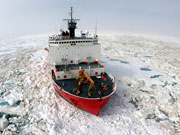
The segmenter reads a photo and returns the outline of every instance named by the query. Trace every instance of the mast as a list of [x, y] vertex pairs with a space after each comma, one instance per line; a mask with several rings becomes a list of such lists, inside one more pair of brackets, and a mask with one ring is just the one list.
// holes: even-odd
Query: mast
[[95, 37], [97, 34], [97, 20], [96, 18], [96, 22], [95, 31]]
[[72, 17], [73, 11], [73, 7], [71, 7], [71, 20], [72, 22]]
[[73, 7], [71, 7], [71, 13], [70, 11], [71, 19], [63, 19], [64, 21], [68, 21], [68, 27], [70, 35], [69, 34], [70, 38], [75, 38], [75, 30], [77, 27], [76, 28], [77, 21], [81, 20], [79, 19], [73, 19]]

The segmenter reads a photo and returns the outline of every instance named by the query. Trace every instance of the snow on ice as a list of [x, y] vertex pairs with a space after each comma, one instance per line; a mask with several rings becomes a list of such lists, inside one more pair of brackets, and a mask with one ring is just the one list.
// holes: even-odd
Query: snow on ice
[[174, 40], [170, 40], [149, 36], [130, 34], [124, 34], [113, 36], [104, 36], [100, 37], [99, 41], [102, 45], [102, 63], [105, 67], [105, 70], [115, 76], [116, 82], [118, 86], [116, 92], [103, 109], [98, 117], [81, 110], [68, 103], [57, 94], [50, 80], [50, 72], [48, 54], [44, 49], [48, 44], [48, 34], [40, 35], [28, 36], [5, 41], [0, 41], [0, 124], [0, 134], [4, 135], [17, 134], [57, 135], [62, 134], [85, 134], [92, 135], [96, 134], [113, 135], [117, 134], [122, 135], [173, 135], [180, 134], [180, 42]]

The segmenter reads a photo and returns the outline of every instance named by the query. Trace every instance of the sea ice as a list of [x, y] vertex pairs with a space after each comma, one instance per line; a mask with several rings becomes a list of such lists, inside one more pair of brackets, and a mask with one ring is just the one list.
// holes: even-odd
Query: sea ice
[[11, 106], [18, 102], [19, 101], [23, 99], [23, 95], [19, 93], [12, 93], [10, 94], [4, 98], [6, 102], [7, 101], [9, 104], [10, 106], [11, 104]]
[[9, 123], [7, 119], [6, 120], [5, 115], [3, 115], [3, 116], [0, 120], [0, 131], [2, 131], [6, 128], [7, 128]]
[[[50, 135], [63, 134], [89, 134], [87, 135], [102, 134], [106, 135], [113, 134], [122, 134], [127, 135], [131, 134], [140, 135], [178, 135], [180, 132], [180, 73], [180, 42], [171, 40], [148, 36], [132, 34], [124, 34], [113, 36], [100, 36], [99, 41], [102, 45], [102, 61], [106, 71], [114, 76], [117, 84], [117, 91], [102, 110], [98, 117], [81, 110], [73, 106], [63, 99], [56, 93], [51, 81], [48, 53], [42, 49], [48, 46], [48, 34], [43, 35], [37, 35], [18, 38], [11, 41], [0, 41], [0, 54], [1, 58], [0, 65], [0, 103], [9, 103], [6, 105], [0, 105], [0, 113], [9, 115], [9, 119], [4, 119], [5, 125], [1, 124], [1, 130], [3, 130], [3, 135], [8, 134], [45, 134]], [[141, 68], [148, 68], [148, 71], [141, 70]], [[7, 123], [11, 123], [8, 127]], [[13, 106], [17, 103], [16, 107]]]

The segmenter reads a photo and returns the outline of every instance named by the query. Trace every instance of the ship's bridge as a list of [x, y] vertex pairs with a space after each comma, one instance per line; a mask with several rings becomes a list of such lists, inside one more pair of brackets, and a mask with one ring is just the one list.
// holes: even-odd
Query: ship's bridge
[[76, 37], [72, 39], [70, 38], [54, 38], [50, 37], [49, 40], [49, 46], [53, 46], [66, 45], [87, 45], [91, 44], [94, 45], [98, 45], [98, 39], [96, 38], [88, 38]]

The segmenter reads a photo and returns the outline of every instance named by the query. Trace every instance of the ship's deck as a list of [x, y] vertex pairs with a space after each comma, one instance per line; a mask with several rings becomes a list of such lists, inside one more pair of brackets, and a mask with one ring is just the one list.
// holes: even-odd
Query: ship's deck
[[91, 63], [87, 64], [83, 63], [78, 64], [76, 66], [76, 64], [62, 65], [56, 65], [56, 69], [59, 71], [64, 71], [64, 70], [68, 71], [71, 70], [75, 70], [79, 69], [80, 66], [81, 68], [81, 69], [96, 68], [98, 68], [102, 66], [103, 65], [101, 65], [97, 63]]
[[[91, 84], [85, 84], [81, 92], [78, 96], [88, 98], [94, 98], [105, 97], [109, 95], [113, 92], [113, 85], [114, 85], [110, 77], [105, 73], [104, 72], [104, 77], [107, 79], [105, 80], [101, 78], [98, 78], [94, 76], [95, 77], [91, 77], [92, 79], [95, 83], [96, 91], [95, 90], [91, 90], [92, 97], [88, 97], [88, 89], [90, 85]], [[65, 80], [54, 80], [58, 86], [62, 87], [64, 90], [74, 95], [76, 95], [76, 92], [73, 92], [73, 88], [74, 89], [78, 88], [78, 85], [76, 79], [69, 79]], [[102, 84], [108, 87], [108, 90], [103, 90], [102, 85]], [[101, 91], [101, 95], [98, 94], [99, 89]], [[63, 85], [64, 82], [64, 87]]]

